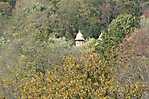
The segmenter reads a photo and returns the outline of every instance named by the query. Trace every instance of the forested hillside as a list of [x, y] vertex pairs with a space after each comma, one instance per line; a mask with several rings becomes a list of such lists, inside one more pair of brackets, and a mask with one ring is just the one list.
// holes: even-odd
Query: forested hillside
[[[149, 0], [0, 0], [0, 99], [148, 99], [149, 97]], [[76, 46], [76, 35], [80, 33], [83, 39], [77, 42], [81, 42], [81, 46]]]

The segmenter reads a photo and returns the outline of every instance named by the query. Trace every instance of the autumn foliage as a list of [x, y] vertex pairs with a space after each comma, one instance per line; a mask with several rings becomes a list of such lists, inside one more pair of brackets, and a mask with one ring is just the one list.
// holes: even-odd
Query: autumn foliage
[[107, 99], [112, 98], [114, 99], [120, 97], [118, 98], [123, 98], [136, 96], [136, 97], [140, 95], [141, 91], [137, 86], [137, 84], [132, 84], [134, 85], [128, 86], [124, 85], [124, 86], [119, 85], [116, 79], [116, 78], [112, 72], [112, 67], [106, 65], [106, 63], [103, 63], [100, 59], [98, 55], [94, 53], [90, 53], [82, 56], [78, 59], [72, 56], [68, 56], [64, 58], [64, 63], [60, 66], [56, 66], [51, 70], [49, 72], [48, 70], [46, 76], [41, 73], [35, 74], [32, 78], [21, 84], [18, 88], [21, 94], [20, 93], [20, 98], [23, 99], [27, 99], [25, 98], [32, 99], [82, 99]]

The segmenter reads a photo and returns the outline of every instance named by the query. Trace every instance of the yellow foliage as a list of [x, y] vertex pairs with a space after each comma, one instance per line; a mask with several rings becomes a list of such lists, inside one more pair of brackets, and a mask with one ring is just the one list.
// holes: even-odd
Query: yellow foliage
[[[135, 95], [137, 96], [137, 94], [139, 91], [137, 86], [136, 85], [123, 87], [119, 86], [111, 70], [111, 68], [101, 61], [99, 56], [95, 53], [89, 53], [89, 54], [81, 56], [77, 60], [76, 58], [72, 56], [68, 56], [64, 58], [63, 64], [61, 66], [57, 66], [52, 69], [48, 71], [46, 75], [38, 74], [39, 75], [34, 75], [31, 80], [27, 81], [27, 82], [20, 86], [21, 99], [27, 99], [25, 98], [32, 99], [115, 99], [118, 95], [120, 90], [121, 91], [123, 95], [123, 97], [131, 97]], [[121, 88], [122, 90], [119, 89]]]

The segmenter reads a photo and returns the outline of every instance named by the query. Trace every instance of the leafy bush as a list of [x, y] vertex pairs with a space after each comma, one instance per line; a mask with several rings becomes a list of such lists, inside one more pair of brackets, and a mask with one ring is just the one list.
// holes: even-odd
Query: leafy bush
[[138, 86], [138, 84], [133, 84], [129, 86], [126, 85], [122, 86], [118, 84], [113, 73], [112, 72], [112, 67], [108, 66], [100, 60], [99, 56], [94, 53], [90, 53], [92, 54], [87, 54], [80, 57], [81, 58], [76, 58], [72, 56], [66, 56], [64, 60], [62, 65], [60, 66], [53, 67], [53, 69], [49, 70], [46, 75], [41, 74], [34, 74], [32, 78], [27, 80], [19, 85], [18, 89], [20, 92], [20, 98], [34, 98], [39, 99], [43, 98], [68, 99], [85, 99], [87, 98], [92, 99], [96, 99], [123, 98], [121, 99], [126, 98], [139, 97], [141, 93], [141, 89]]
[[42, 3], [36, 2], [38, 3], [33, 4], [33, 6], [29, 8], [24, 8], [24, 14], [26, 15], [30, 15], [35, 13], [36, 12], [41, 12], [47, 9], [46, 6], [41, 4]]
[[141, 0], [113, 0], [117, 2], [115, 2], [117, 5], [118, 10], [119, 8], [119, 13], [122, 14], [123, 14], [125, 13], [130, 14], [134, 16], [138, 16], [137, 17], [141, 15], [142, 11], [142, 9], [141, 9], [143, 4], [141, 4], [145, 1]]
[[[70, 47], [71, 45], [71, 41], [66, 41], [65, 38], [49, 38], [48, 41], [35, 41], [35, 39], [30, 36], [26, 36], [19, 38], [19, 33], [15, 33], [18, 35], [15, 35], [15, 39], [11, 40], [12, 41], [8, 43], [6, 47], [5, 45], [1, 51], [0, 49], [0, 66], [1, 70], [0, 75], [0, 84], [4, 79], [4, 85], [1, 85], [0, 87], [0, 91], [8, 98], [13, 97], [8, 95], [7, 94], [8, 91], [10, 93], [15, 92], [14, 94], [16, 94], [19, 92], [17, 91], [15, 91], [13, 88], [18, 86], [19, 83], [23, 83], [24, 80], [29, 79], [35, 74], [38, 72], [43, 73], [43, 74], [48, 70], [53, 67], [53, 66], [62, 64], [63, 60], [63, 57], [69, 54], [73, 54], [73, 55], [78, 57], [83, 53], [82, 50], [75, 47]], [[1, 88], [5, 87], [6, 85], [6, 93], [5, 90], [1, 90]], [[10, 84], [5, 83], [7, 82], [10, 82]], [[17, 95], [15, 96], [18, 97]]]
[[131, 15], [127, 14], [124, 14], [120, 15], [115, 19], [112, 21], [108, 28], [108, 30], [102, 33], [101, 40], [99, 38], [99, 40], [96, 47], [97, 48], [96, 50], [100, 52], [101, 55], [102, 53], [102, 56], [106, 57], [110, 56], [109, 53], [110, 54], [114, 54], [112, 55], [111, 56], [114, 56], [112, 57], [114, 58], [110, 57], [112, 58], [110, 59], [115, 59], [114, 57], [116, 56], [117, 55], [113, 53], [115, 53], [114, 50], [115, 52], [115, 47], [117, 47], [119, 43], [120, 44], [122, 42], [126, 35], [127, 35], [131, 32], [135, 30], [138, 26], [139, 25], [138, 21], [139, 22], [137, 18]]
[[5, 38], [4, 37], [0, 37], [0, 48], [7, 42]]
[[96, 45], [95, 47], [97, 40], [94, 38], [90, 38], [87, 40], [86, 41], [82, 48], [88, 52], [95, 52]]
[[104, 32], [102, 37], [103, 41], [103, 42], [111, 44], [110, 43], [113, 45], [116, 43], [118, 44], [119, 43], [123, 40], [123, 37], [124, 39], [126, 35], [131, 32], [135, 30], [134, 29], [138, 27], [139, 23], [137, 22], [139, 22], [137, 18], [131, 15], [125, 14], [121, 14], [123, 15], [119, 15], [116, 19], [113, 20], [109, 26], [108, 30], [105, 34]]

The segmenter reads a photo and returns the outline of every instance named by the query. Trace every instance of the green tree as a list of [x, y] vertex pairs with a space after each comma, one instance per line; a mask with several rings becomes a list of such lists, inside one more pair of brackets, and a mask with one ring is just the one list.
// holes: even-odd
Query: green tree
[[101, 50], [106, 51], [108, 51], [105, 49], [114, 48], [112, 47], [116, 46], [122, 42], [122, 41], [125, 37], [127, 35], [133, 31], [139, 26], [139, 22], [137, 18], [131, 15], [127, 14], [124, 14], [120, 15], [110, 23], [110, 24], [107, 31], [102, 33], [101, 39], [103, 40], [99, 41], [100, 42], [103, 49]]
[[115, 0], [117, 4], [117, 8], [118, 7], [120, 12], [118, 13], [124, 14], [125, 13], [130, 14], [134, 16], [140, 16], [142, 11], [141, 10], [141, 0]]

